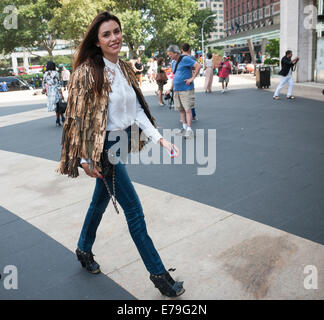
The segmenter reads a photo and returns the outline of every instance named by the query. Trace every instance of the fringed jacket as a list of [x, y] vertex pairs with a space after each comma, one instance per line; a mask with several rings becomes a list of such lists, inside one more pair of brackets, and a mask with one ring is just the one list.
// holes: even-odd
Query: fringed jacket
[[[90, 167], [98, 166], [103, 149], [106, 132], [106, 127], [108, 119], [109, 97], [109, 92], [111, 92], [111, 86], [107, 75], [104, 71], [104, 82], [101, 96], [96, 95], [93, 89], [94, 85], [93, 70], [88, 62], [85, 62], [76, 69], [72, 75], [69, 83], [67, 107], [66, 112], [66, 118], [63, 129], [61, 145], [62, 143], [61, 158], [57, 171], [70, 177], [77, 177], [79, 174], [78, 169], [81, 158], [90, 159]], [[129, 84], [133, 87], [137, 97], [144, 111], [151, 123], [155, 126], [154, 119], [150, 113], [149, 108], [137, 83], [135, 74], [131, 66], [126, 62], [119, 59], [120, 66]], [[129, 151], [136, 152], [141, 150], [147, 141], [143, 137], [144, 133], [138, 128], [140, 134], [132, 135]]]

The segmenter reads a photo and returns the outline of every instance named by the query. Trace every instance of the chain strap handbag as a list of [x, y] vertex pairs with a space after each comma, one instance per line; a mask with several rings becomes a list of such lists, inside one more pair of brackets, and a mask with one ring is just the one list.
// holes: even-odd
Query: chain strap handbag
[[[112, 201], [117, 214], [119, 214], [119, 210], [117, 206], [116, 193], [116, 185], [115, 168], [114, 164], [109, 160], [114, 158], [116, 156], [108, 149], [107, 149], [102, 152], [100, 161], [101, 173], [103, 177], [103, 181], [104, 183], [108, 193]], [[111, 179], [112, 181], [113, 190], [111, 191], [107, 181], [107, 178]]]

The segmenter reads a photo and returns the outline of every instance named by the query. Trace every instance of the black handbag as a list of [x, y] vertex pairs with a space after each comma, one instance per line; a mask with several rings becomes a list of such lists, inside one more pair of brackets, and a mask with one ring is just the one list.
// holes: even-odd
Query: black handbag
[[58, 113], [63, 114], [65, 113], [67, 106], [67, 102], [63, 101], [65, 100], [60, 99], [58, 103], [57, 110]]
[[104, 150], [101, 155], [100, 164], [101, 170], [101, 174], [106, 177], [111, 178], [113, 174], [113, 165], [109, 159], [110, 156], [112, 156], [109, 152], [109, 150]]

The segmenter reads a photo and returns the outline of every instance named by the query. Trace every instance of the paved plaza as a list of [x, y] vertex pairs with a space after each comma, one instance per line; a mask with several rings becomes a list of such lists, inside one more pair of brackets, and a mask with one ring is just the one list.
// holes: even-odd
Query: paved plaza
[[[305, 84], [295, 86], [296, 101], [286, 100], [284, 91], [280, 101], [273, 101], [272, 94], [279, 79], [274, 79], [270, 90], [257, 89], [252, 75], [231, 76], [229, 91], [223, 94], [215, 76], [212, 94], [206, 94], [203, 89], [203, 77], [196, 79], [196, 106], [198, 121], [193, 123], [193, 129], [205, 129], [205, 148], [207, 148], [208, 129], [216, 129], [216, 172], [211, 175], [197, 175], [198, 164], [128, 164], [128, 171], [142, 202], [148, 230], [167, 268], [177, 268], [172, 275], [177, 279], [184, 281], [185, 293], [179, 300], [202, 299], [324, 299], [324, 287], [324, 97], [320, 85]], [[31, 92], [17, 93], [8, 92], [0, 96], [0, 275], [0, 299], [165, 299], [153, 285], [131, 238], [123, 214], [117, 215], [110, 203], [99, 228], [93, 251], [103, 273], [95, 276], [83, 271], [74, 253], [86, 211], [90, 203], [95, 181], [82, 172], [79, 178], [71, 180], [54, 172], [58, 164], [62, 129], [55, 126], [55, 114], [47, 112], [45, 96], [32, 96]], [[154, 85], [144, 82], [143, 90], [160, 130], [178, 128], [180, 124], [178, 112], [159, 106]], [[18, 273], [18, 290], [4, 289], [4, 268], [9, 265], [17, 266]], [[318, 277], [317, 290], [307, 287], [307, 265], [316, 269]], [[183, 144], [183, 155], [187, 147]]]

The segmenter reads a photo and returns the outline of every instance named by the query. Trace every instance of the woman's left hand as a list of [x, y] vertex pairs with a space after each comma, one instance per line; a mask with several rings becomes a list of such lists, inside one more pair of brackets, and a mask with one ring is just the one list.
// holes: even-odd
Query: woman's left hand
[[[179, 155], [179, 150], [175, 145], [163, 138], [161, 138], [160, 141], [160, 145], [166, 149], [172, 154], [172, 148], [174, 149], [175, 150], [175, 154], [174, 152], [173, 157], [178, 157]], [[171, 145], [172, 147], [171, 149]]]

